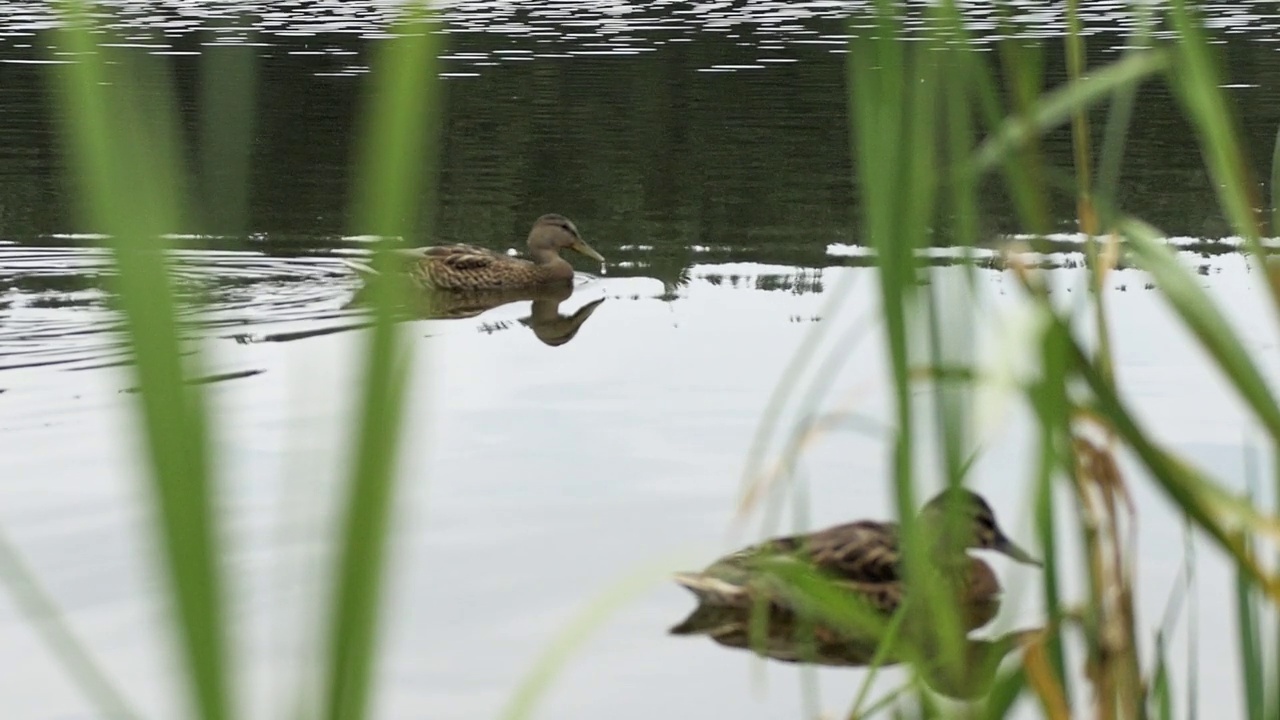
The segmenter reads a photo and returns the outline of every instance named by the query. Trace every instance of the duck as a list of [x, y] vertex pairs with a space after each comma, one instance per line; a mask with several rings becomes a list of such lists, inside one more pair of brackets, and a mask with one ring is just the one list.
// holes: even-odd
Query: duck
[[[858, 600], [863, 608], [886, 622], [908, 601], [898, 523], [861, 519], [805, 534], [770, 539], [719, 558], [702, 571], [676, 573], [674, 582], [692, 592], [699, 603], [691, 614], [668, 631], [674, 635], [704, 635], [725, 646], [751, 649], [767, 657], [788, 662], [807, 661], [838, 665], [865, 665], [876, 653], [881, 635], [877, 630], [855, 632], [814, 622], [774, 576], [763, 571], [771, 563], [800, 561], [834, 582], [841, 593]], [[994, 550], [1022, 563], [1039, 566], [1040, 562], [1016, 544], [1001, 530], [988, 503], [978, 494], [959, 486], [945, 490], [925, 504], [917, 516], [918, 527], [925, 531], [928, 566], [954, 601], [965, 634], [991, 622], [999, 608], [1003, 590], [990, 564], [967, 553], [972, 549]], [[752, 614], [762, 611], [766, 613], [762, 625]], [[917, 629], [912, 631], [916, 637], [928, 636]], [[942, 528], [959, 530], [947, 534]]]
[[[561, 249], [570, 249], [602, 263], [606, 259], [584, 241], [575, 224], [563, 215], [551, 213], [542, 215], [535, 220], [527, 238], [529, 259], [514, 257], [475, 245], [457, 244], [394, 250], [398, 260], [404, 262], [408, 277], [421, 289], [456, 292], [469, 292], [572, 284], [575, 269], [559, 254]], [[347, 263], [359, 273], [366, 276], [374, 272], [370, 267], [356, 263]]]

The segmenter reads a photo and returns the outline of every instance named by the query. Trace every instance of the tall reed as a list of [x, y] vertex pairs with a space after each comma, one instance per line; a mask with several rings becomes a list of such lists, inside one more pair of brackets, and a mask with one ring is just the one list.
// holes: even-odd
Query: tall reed
[[[228, 578], [221, 564], [226, 548], [217, 508], [218, 468], [209, 447], [210, 423], [201, 384], [186, 382], [200, 373], [199, 345], [187, 342], [181, 318], [201, 309], [183, 307], [174, 289], [168, 234], [216, 219], [221, 232], [244, 229], [256, 71], [252, 56], [230, 50], [209, 51], [203, 62], [199, 181], [184, 164], [184, 137], [165, 60], [114, 41], [102, 28], [104, 8], [75, 0], [56, 2], [59, 26], [50, 32], [51, 43], [77, 60], [56, 66], [54, 89], [86, 223], [106, 234], [116, 274], [112, 288], [131, 352], [138, 393], [137, 419], [149, 462], [147, 493], [152, 502], [153, 537], [173, 607], [173, 634], [181, 659], [190, 716], [211, 720], [241, 717], [241, 692], [234, 682], [226, 600]], [[353, 434], [346, 496], [334, 554], [324, 626], [317, 630], [328, 639], [320, 697], [303, 697], [290, 716], [356, 720], [368, 716], [375, 675], [388, 529], [394, 502], [397, 453], [409, 356], [392, 315], [403, 288], [386, 272], [372, 287], [373, 325], [368, 332], [357, 431]], [[409, 3], [373, 58], [360, 146], [352, 232], [381, 237], [374, 245], [374, 267], [387, 267], [390, 246], [425, 229], [430, 220], [421, 209], [432, 207], [438, 83], [435, 67], [442, 35], [425, 6]], [[124, 689], [115, 687], [58, 617], [56, 607], [14, 557], [3, 564], [59, 657], [99, 712], [108, 717], [137, 717]]]

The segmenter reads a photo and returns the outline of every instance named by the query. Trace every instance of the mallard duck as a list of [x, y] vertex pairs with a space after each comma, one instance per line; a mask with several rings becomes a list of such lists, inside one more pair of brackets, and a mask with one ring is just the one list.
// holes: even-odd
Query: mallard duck
[[[421, 288], [448, 291], [477, 291], [572, 283], [574, 268], [558, 254], [561, 249], [571, 249], [603, 263], [605, 259], [584, 241], [573, 222], [559, 214], [545, 214], [535, 221], [527, 239], [530, 259], [518, 258], [473, 245], [457, 244], [395, 250], [396, 254], [406, 262], [407, 275]], [[349, 262], [361, 274], [372, 272], [370, 268]]]
[[[799, 559], [837, 583], [845, 591], [864, 602], [866, 607], [886, 619], [906, 600], [898, 527], [897, 523], [861, 520], [806, 534], [772, 539], [721, 558], [700, 572], [676, 574], [675, 581], [695, 594], [699, 604], [690, 616], [669, 631], [678, 635], [703, 634], [727, 646], [746, 647], [753, 607], [768, 612], [765, 642], [757, 649], [772, 658], [795, 661], [803, 652], [792, 629], [803, 624], [779, 584], [760, 569], [764, 563]], [[916, 522], [927, 533], [930, 564], [954, 599], [965, 632], [989, 623], [1000, 606], [1001, 586], [989, 564], [966, 553], [970, 549], [991, 549], [1021, 562], [1038, 565], [1038, 561], [1012, 542], [999, 527], [990, 506], [977, 494], [959, 487], [942, 492], [923, 507]], [[827, 656], [865, 662], [862, 654], [874, 652], [876, 635], [855, 636], [819, 626], [807, 639]], [[940, 529], [946, 527], [959, 531], [946, 536]]]

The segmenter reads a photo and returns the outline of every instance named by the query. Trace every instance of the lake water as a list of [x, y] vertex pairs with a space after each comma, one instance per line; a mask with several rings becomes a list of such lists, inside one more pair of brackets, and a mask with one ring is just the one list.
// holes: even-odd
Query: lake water
[[[405, 326], [416, 349], [379, 717], [493, 718], [540, 654], [592, 598], [641, 571], [656, 579], [608, 620], [571, 662], [539, 711], [539, 718], [814, 717], [807, 693], [835, 717], [850, 707], [862, 670], [803, 671], [664, 632], [693, 606], [691, 596], [660, 577], [671, 570], [696, 568], [757, 534], [730, 531], [748, 451], [771, 394], [801, 341], [825, 323], [832, 342], [848, 328], [866, 327], [845, 357], [819, 407], [788, 407], [778, 422], [786, 430], [814, 411], [856, 412], [867, 427], [820, 437], [801, 463], [809, 526], [889, 514], [884, 355], [875, 319], [876, 272], [860, 257], [844, 100], [842, 16], [864, 10], [859, 2], [583, 3], [450, 3], [438, 235], [497, 248], [516, 247], [538, 213], [564, 212], [611, 264], [603, 277], [587, 264], [571, 298], [535, 309], [523, 301], [460, 320], [420, 320]], [[290, 2], [205, 6], [125, 2], [105, 24], [172, 60], [181, 99], [193, 100], [200, 58], [235, 46], [258, 57], [258, 89], [248, 210], [233, 233], [219, 223], [216, 203], [180, 235], [179, 278], [209, 303], [198, 320], [211, 374], [227, 374], [211, 387], [245, 701], [256, 717], [281, 717], [311, 649], [316, 568], [343, 468], [363, 334], [348, 303], [358, 284], [341, 260], [363, 247], [346, 215], [355, 114], [371, 48], [385, 30], [392, 3]], [[160, 581], [151, 570], [131, 385], [103, 284], [110, 267], [90, 227], [76, 219], [47, 92], [49, 14], [43, 3], [8, 3], [0, 11], [0, 448], [0, 524], [110, 673], [151, 717], [177, 717]], [[1140, 416], [1158, 437], [1239, 488], [1252, 427], [1238, 402], [1136, 269], [1108, 277], [1118, 377]], [[1174, 234], [1214, 240], [1227, 233], [1193, 139], [1167, 91], [1145, 89], [1126, 155], [1125, 207]], [[1261, 2], [1212, 5], [1254, 165], [1267, 169], [1277, 121], [1275, 11]], [[0, 698], [6, 718], [95, 718], [5, 593], [0, 597]], [[1240, 714], [1228, 567], [1203, 543], [1195, 551], [1199, 593], [1193, 606], [1202, 713]], [[1023, 406], [983, 404], [985, 450], [973, 478], [1011, 534], [1026, 546], [1034, 425]], [[1139, 621], [1155, 629], [1182, 570], [1182, 521], [1147, 482], [1130, 478], [1140, 510]], [[1275, 322], [1258, 311], [1263, 288], [1239, 254], [1183, 255], [1229, 314], [1270, 377], [1278, 375]], [[983, 346], [1017, 354], [1019, 295], [1008, 272], [982, 268], [974, 298]], [[1037, 625], [1036, 570], [993, 559], [1011, 596], [995, 628]], [[1051, 3], [1025, 3], [1021, 36], [1048, 46], [1050, 82], [1061, 77], [1061, 10]], [[1092, 3], [1088, 24], [1095, 62], [1112, 57], [1130, 21], [1119, 3]], [[1017, 230], [997, 186], [984, 191], [986, 234]], [[1063, 303], [1085, 292], [1083, 269], [1052, 270]], [[1057, 132], [1044, 145], [1052, 163], [1070, 165], [1069, 136]], [[1178, 678], [1185, 674], [1186, 616], [1172, 646]], [[991, 10], [971, 3], [974, 31], [991, 31]], [[555, 322], [603, 298], [574, 329]], [[1059, 229], [1070, 230], [1071, 205], [1054, 208]], [[933, 282], [948, 284], [961, 269], [940, 268]], [[231, 8], [250, 13], [229, 30]]]

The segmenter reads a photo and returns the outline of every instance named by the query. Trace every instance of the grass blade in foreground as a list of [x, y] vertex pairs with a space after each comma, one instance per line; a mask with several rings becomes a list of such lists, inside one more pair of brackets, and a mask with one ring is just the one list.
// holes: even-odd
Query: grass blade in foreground
[[[200, 59], [200, 195], [199, 220], [206, 233], [242, 235], [247, 228], [251, 192], [253, 188], [251, 164], [254, 142], [258, 60], [254, 42], [243, 44], [214, 43], [205, 46]], [[249, 24], [247, 16], [235, 15], [222, 28], [246, 28]]]
[[1007, 154], [1028, 141], [1032, 136], [1043, 133], [1069, 121], [1074, 113], [1102, 101], [1118, 90], [1130, 87], [1146, 78], [1167, 68], [1170, 62], [1168, 54], [1162, 49], [1133, 53], [1122, 59], [1045, 95], [1036, 103], [1029, 117], [1014, 117], [1007, 120], [988, 140], [984, 141], [975, 154], [973, 167], [980, 172], [991, 169]]
[[1190, 10], [1185, 0], [1174, 0], [1170, 17], [1179, 34], [1177, 75], [1170, 83], [1185, 105], [1189, 118], [1197, 128], [1207, 166], [1215, 182], [1220, 205], [1237, 232], [1241, 234], [1260, 261], [1264, 259], [1264, 249], [1261, 244], [1258, 217], [1254, 209], [1260, 204], [1256, 195], [1256, 185], [1238, 139], [1239, 132], [1230, 108], [1230, 98], [1221, 90], [1224, 82], [1212, 57], [1210, 45], [1199, 17], [1200, 9]]
[[677, 563], [664, 559], [617, 580], [592, 600], [563, 628], [546, 648], [511, 694], [499, 717], [503, 720], [524, 720], [531, 717], [540, 699], [577, 650], [617, 611], [641, 592], [650, 588], [656, 583], [670, 581], [670, 568]]
[[1132, 220], [1121, 223], [1120, 228], [1128, 238], [1139, 265], [1155, 278], [1164, 296], [1238, 392], [1244, 403], [1254, 411], [1258, 419], [1269, 431], [1273, 439], [1280, 439], [1280, 406], [1258, 368], [1217, 306], [1170, 250], [1159, 241], [1161, 234], [1149, 225]]
[[0, 534], [0, 577], [10, 588], [16, 605], [26, 613], [55, 658], [61, 663], [74, 683], [78, 685], [86, 698], [103, 716], [112, 720], [131, 720], [140, 717], [84, 646], [72, 633], [56, 604], [23, 561], [7, 538]]
[[216, 554], [217, 529], [212, 509], [211, 473], [201, 388], [183, 386], [189, 369], [180, 358], [176, 303], [161, 235], [177, 227], [181, 202], [174, 192], [179, 176], [172, 110], [168, 96], [145, 97], [139, 88], [169, 88], [159, 57], [113, 52], [112, 64], [103, 55], [109, 51], [95, 44], [85, 6], [66, 1], [58, 5], [64, 26], [55, 32], [57, 44], [79, 60], [59, 67], [57, 95], [66, 125], [72, 165], [79, 180], [89, 222], [108, 234], [116, 272], [117, 301], [132, 349], [154, 495], [158, 533], [176, 609], [181, 647], [196, 713], [206, 720], [221, 720], [231, 715], [235, 699], [227, 676], [225, 622], [221, 575]]
[[358, 436], [335, 572], [329, 632], [325, 718], [329, 720], [356, 720], [367, 716], [377, 644], [378, 616], [385, 564], [408, 363], [407, 348], [400, 340], [393, 317], [397, 296], [405, 289], [389, 266], [388, 245], [415, 225], [410, 219], [422, 202], [422, 190], [431, 180], [429, 168], [434, 164], [434, 118], [438, 83], [435, 66], [441, 34], [420, 8], [409, 7], [409, 17], [393, 30], [397, 37], [384, 41], [374, 62], [373, 84], [365, 127], [363, 164], [356, 209], [357, 232], [377, 234], [382, 238], [375, 247], [374, 268], [382, 271], [373, 279], [374, 321], [369, 337]]

